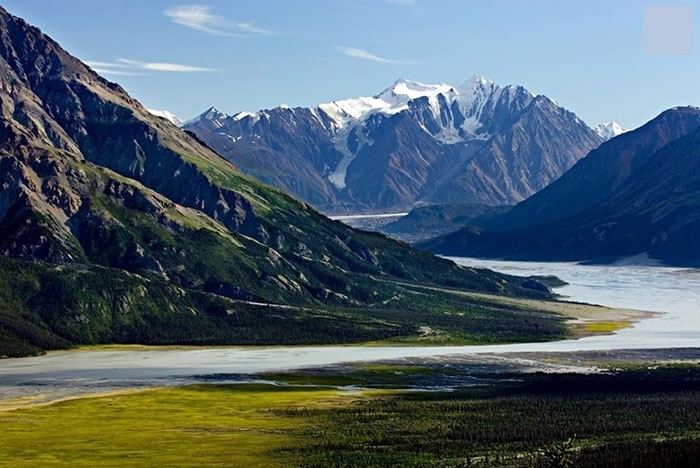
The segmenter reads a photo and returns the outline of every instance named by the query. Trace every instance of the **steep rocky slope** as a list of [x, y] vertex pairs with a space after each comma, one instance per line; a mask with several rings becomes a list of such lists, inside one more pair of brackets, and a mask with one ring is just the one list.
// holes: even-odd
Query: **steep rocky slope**
[[[406, 284], [421, 283], [513, 294], [539, 294], [522, 287], [521, 280], [489, 272], [466, 269], [377, 235], [357, 232], [320, 215], [309, 206], [241, 174], [231, 164], [165, 119], [152, 115], [118, 85], [103, 79], [41, 32], [0, 8], [0, 253], [7, 258], [0, 261], [0, 355], [20, 355], [78, 343], [130, 342], [161, 343], [314, 343], [360, 341], [410, 335], [416, 332], [417, 320], [426, 321], [438, 305], [461, 310], [482, 310], [482, 306], [445, 298], [412, 299], [418, 292], [408, 290]], [[553, 337], [561, 332], [560, 324], [538, 315], [525, 333]], [[446, 326], [467, 333], [470, 322], [466, 316]], [[502, 335], [516, 340], [520, 332], [503, 328]], [[519, 315], [504, 307], [498, 319]]]

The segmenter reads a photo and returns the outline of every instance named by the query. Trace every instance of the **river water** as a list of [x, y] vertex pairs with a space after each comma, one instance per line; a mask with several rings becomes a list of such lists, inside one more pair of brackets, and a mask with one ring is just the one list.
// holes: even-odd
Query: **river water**
[[461, 265], [488, 268], [505, 273], [524, 276], [537, 275], [554, 275], [571, 284], [555, 291], [574, 301], [630, 309], [664, 312], [657, 317], [639, 322], [631, 328], [619, 331], [616, 335], [586, 341], [602, 341], [614, 349], [625, 347], [636, 348], [640, 346], [660, 348], [700, 347], [700, 269], [688, 269], [630, 264], [606, 265], [582, 265], [574, 263], [547, 263], [482, 260], [456, 257], [451, 259]]
[[64, 386], [111, 387], [169, 384], [205, 380], [211, 374], [246, 374], [352, 362], [412, 358], [424, 358], [453, 355], [467, 356], [487, 353], [538, 352], [700, 347], [700, 270], [628, 265], [604, 266], [587, 266], [568, 263], [534, 263], [490, 261], [461, 258], [452, 258], [458, 263], [475, 267], [486, 267], [506, 273], [521, 275], [555, 275], [571, 284], [556, 291], [572, 300], [616, 307], [665, 312], [657, 317], [643, 321], [614, 335], [544, 343], [530, 343], [503, 345], [448, 347], [369, 347], [355, 346], [185, 349], [58, 352], [39, 357], [0, 360], [0, 399], [10, 389]]

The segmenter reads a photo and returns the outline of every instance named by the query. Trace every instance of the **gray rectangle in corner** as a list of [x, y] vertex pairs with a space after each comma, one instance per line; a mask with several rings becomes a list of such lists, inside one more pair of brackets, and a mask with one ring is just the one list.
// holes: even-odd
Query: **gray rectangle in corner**
[[693, 21], [694, 10], [692, 6], [645, 6], [644, 11], [644, 53], [651, 55], [688, 55], [693, 53], [693, 44], [694, 40]]

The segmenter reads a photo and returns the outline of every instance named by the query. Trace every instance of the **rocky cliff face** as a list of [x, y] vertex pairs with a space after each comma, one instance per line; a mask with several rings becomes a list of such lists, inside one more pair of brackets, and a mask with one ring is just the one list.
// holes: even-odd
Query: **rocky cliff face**
[[456, 203], [479, 202], [495, 205], [515, 203], [538, 191], [557, 178], [603, 140], [579, 119], [544, 96], [535, 96], [520, 86], [500, 87], [482, 77], [473, 77], [462, 86], [428, 85], [402, 80], [376, 96], [334, 102], [309, 109], [282, 107], [270, 110], [228, 116], [212, 109], [183, 125], [244, 171], [266, 182], [284, 189], [327, 212], [406, 210], [420, 203]]

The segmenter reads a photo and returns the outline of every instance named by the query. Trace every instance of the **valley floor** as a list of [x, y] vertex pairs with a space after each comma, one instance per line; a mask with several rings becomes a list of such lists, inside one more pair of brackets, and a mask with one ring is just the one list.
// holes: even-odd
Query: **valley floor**
[[[369, 343], [358, 346], [321, 346], [225, 347], [114, 345], [88, 346], [66, 351], [52, 351], [43, 356], [0, 360], [0, 411], [31, 405], [44, 405], [55, 401], [148, 388], [180, 386], [209, 382], [213, 377], [228, 382], [239, 382], [262, 372], [340, 365], [344, 363], [406, 360], [459, 362], [463, 360], [501, 367], [506, 363], [511, 370], [558, 372], [570, 370], [568, 366], [554, 365], [545, 360], [515, 359], [508, 357], [518, 352], [529, 354], [542, 349], [543, 355], [562, 355], [551, 350], [564, 349], [587, 349], [585, 340], [465, 346], [443, 346], [435, 331], [425, 326], [424, 335], [399, 342]], [[637, 319], [653, 317], [653, 313], [569, 303], [562, 303], [522, 299], [508, 299], [517, 307], [567, 316], [575, 337], [602, 340], [589, 343], [595, 349], [614, 349], [614, 330], [632, 325]], [[476, 295], [483, 300], [504, 299], [483, 295]], [[575, 365], [572, 369], [579, 372], [580, 368]]]
[[690, 466], [700, 453], [700, 349], [565, 353], [534, 353], [428, 358], [333, 366], [289, 372], [265, 372], [255, 375], [209, 375], [207, 383], [175, 387], [113, 391], [99, 396], [85, 395], [36, 406], [37, 398], [5, 399], [0, 407], [0, 466], [72, 465], [77, 466], [492, 466], [546, 466], [556, 456], [567, 457], [580, 466]]
[[[429, 330], [406, 342], [385, 342], [361, 346], [275, 347], [264, 348], [103, 346], [48, 353], [45, 357], [0, 360], [0, 466], [68, 465], [73, 466], [145, 466], [552, 466], [552, 456], [574, 460], [577, 466], [691, 466], [700, 454], [700, 351], [693, 333], [667, 334], [668, 328], [660, 327], [660, 350], [637, 349], [656, 344], [655, 340], [638, 339], [647, 322], [673, 322], [674, 316], [568, 303], [509, 298], [444, 290], [432, 290], [413, 284], [412, 290], [446, 295], [483, 306], [521, 310], [527, 319], [554, 314], [565, 316], [586, 339], [473, 346], [414, 346], [444, 344]], [[617, 335], [612, 331], [633, 325]]]

